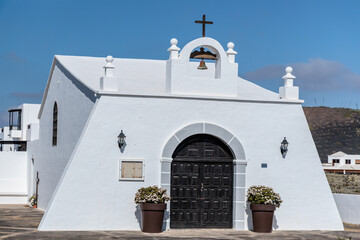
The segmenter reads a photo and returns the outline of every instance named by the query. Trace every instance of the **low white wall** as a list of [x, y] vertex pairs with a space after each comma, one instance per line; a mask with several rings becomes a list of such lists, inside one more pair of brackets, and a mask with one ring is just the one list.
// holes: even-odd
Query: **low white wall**
[[338, 194], [334, 193], [333, 195], [339, 212], [342, 220], [344, 222], [354, 224], [360, 224], [360, 195], [350, 194]]
[[27, 203], [27, 152], [0, 152], [0, 204], [12, 204]]

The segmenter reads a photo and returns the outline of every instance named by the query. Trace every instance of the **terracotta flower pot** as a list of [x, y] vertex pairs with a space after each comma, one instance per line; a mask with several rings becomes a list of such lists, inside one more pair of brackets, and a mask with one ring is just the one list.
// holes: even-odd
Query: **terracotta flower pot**
[[252, 211], [253, 231], [255, 232], [268, 233], [272, 232], [272, 225], [274, 212], [276, 208], [275, 205], [269, 204], [250, 204], [250, 208]]
[[164, 212], [166, 208], [166, 204], [164, 203], [141, 203], [140, 206], [141, 211], [142, 215], [142, 230], [143, 232], [154, 233], [158, 233], [162, 231], [162, 228], [164, 216]]

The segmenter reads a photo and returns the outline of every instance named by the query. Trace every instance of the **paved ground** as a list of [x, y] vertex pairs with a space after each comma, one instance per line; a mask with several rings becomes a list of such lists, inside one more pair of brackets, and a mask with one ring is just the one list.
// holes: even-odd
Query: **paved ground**
[[360, 239], [360, 230], [357, 226], [347, 225], [347, 231], [343, 232], [306, 231], [275, 231], [270, 234], [259, 234], [248, 231], [222, 230], [172, 230], [157, 234], [146, 234], [139, 231], [97, 231], [75, 232], [38, 232], [37, 227], [43, 214], [43, 211], [26, 207], [21, 205], [0, 205], [0, 239], [14, 240], [33, 239], [39, 240], [42, 239], [74, 239], [78, 240], [107, 239], [141, 240], [145, 239], [152, 240], [159, 240], [176, 239], [180, 240], [211, 239], [225, 239], [229, 240], [236, 239], [294, 239], [307, 239], [311, 240], [324, 239], [352, 240], [356, 239]]

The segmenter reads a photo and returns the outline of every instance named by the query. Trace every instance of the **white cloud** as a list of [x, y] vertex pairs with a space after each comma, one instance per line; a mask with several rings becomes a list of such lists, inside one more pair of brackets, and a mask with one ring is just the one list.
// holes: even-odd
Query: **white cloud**
[[281, 65], [267, 65], [269, 66], [265, 66], [254, 71], [245, 73], [244, 78], [252, 81], [267, 80], [271, 80], [279, 78], [281, 78], [281, 76], [285, 74], [284, 73], [285, 66]]
[[[314, 90], [339, 89], [344, 88], [360, 88], [360, 75], [353, 72], [344, 65], [338, 62], [326, 60], [320, 58], [316, 59], [311, 59], [307, 62], [303, 62], [288, 64], [293, 67], [293, 75], [296, 75], [295, 85], [302, 87], [303, 89]], [[249, 80], [254, 81], [280, 79], [285, 73], [285, 65], [269, 65], [251, 72], [245, 73], [244, 77]]]
[[9, 95], [12, 97], [13, 97], [24, 100], [34, 100], [41, 101], [43, 94], [44, 93], [37, 93], [21, 92], [14, 92]]
[[7, 54], [1, 56], [1, 58], [5, 59], [7, 61], [17, 63], [26, 63], [27, 61], [26, 59], [19, 56], [14, 52], [10, 52], [6, 53]]

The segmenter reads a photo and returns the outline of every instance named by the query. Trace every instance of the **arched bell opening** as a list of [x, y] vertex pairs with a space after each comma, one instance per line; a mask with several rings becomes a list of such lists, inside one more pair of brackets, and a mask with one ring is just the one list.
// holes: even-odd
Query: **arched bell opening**
[[[218, 59], [219, 61], [220, 56], [217, 50], [216, 49], [209, 46], [201, 46], [194, 48], [191, 53], [189, 59], [190, 62], [197, 62], [196, 70], [203, 71], [207, 73], [199, 73], [204, 76], [214, 78], [220, 78], [220, 65]], [[195, 66], [191, 64], [191, 68], [195, 68]]]
[[215, 53], [213, 53], [208, 49], [204, 50], [206, 49], [204, 47], [200, 47], [192, 51], [192, 52], [190, 55], [190, 60], [196, 60], [200, 62], [198, 67], [196, 68], [199, 70], [206, 70], [208, 69], [206, 65], [205, 60], [210, 61], [216, 61], [217, 59], [217, 57]]

